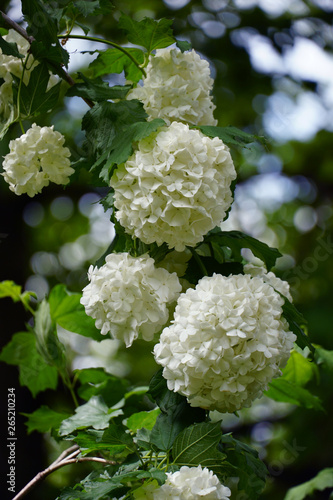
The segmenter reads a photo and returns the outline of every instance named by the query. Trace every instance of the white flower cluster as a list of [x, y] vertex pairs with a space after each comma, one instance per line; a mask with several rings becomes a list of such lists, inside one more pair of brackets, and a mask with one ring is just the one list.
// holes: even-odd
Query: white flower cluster
[[167, 478], [164, 484], [160, 487], [154, 488], [149, 484], [141, 489], [140, 495], [135, 496], [136, 499], [144, 496], [148, 500], [165, 500], [169, 499], [180, 500], [198, 500], [202, 499], [209, 500], [229, 500], [231, 493], [230, 489], [222, 485], [218, 478], [212, 471], [207, 468], [202, 468], [200, 464], [198, 467], [189, 467], [185, 466], [181, 467], [179, 471], [172, 473], [167, 473]]
[[69, 176], [75, 171], [70, 166], [70, 152], [68, 148], [63, 146], [65, 139], [63, 135], [58, 132], [53, 130], [53, 127], [41, 127], [33, 124], [31, 128], [24, 134], [15, 140], [11, 140], [9, 146], [11, 151], [4, 157], [3, 168], [4, 172], [1, 174], [9, 185], [10, 190], [19, 195], [26, 193], [31, 197], [38, 193], [51, 182], [58, 184], [67, 184], [69, 181]]
[[156, 361], [164, 367], [163, 376], [167, 380], [168, 388], [187, 397], [191, 405], [222, 412], [233, 412], [250, 405], [254, 399], [260, 396], [272, 379], [281, 374], [280, 370], [287, 362], [296, 337], [289, 329], [289, 325], [282, 315], [283, 298], [261, 277], [252, 277], [248, 275], [233, 275], [226, 277], [215, 274], [211, 277], [205, 277], [201, 279], [195, 289], [190, 289], [179, 298], [173, 323], [170, 327], [164, 329], [154, 351]]
[[222, 221], [232, 202], [231, 183], [236, 177], [234, 165], [228, 149], [218, 137], [212, 139], [203, 135], [200, 131], [189, 129], [189, 125], [174, 122], [168, 127], [163, 127], [156, 133], [140, 141], [134, 154], [116, 170], [111, 180], [111, 186], [115, 189], [114, 203], [117, 210], [116, 217], [128, 233], [137, 237], [147, 244], [155, 242], [160, 245], [165, 241], [170, 248], [174, 248], [178, 251], [183, 251], [186, 245], [194, 246], [203, 239], [204, 235]]
[[144, 108], [151, 119], [162, 118], [168, 125], [173, 121], [181, 121], [196, 125], [216, 125], [217, 121], [213, 118], [213, 112], [216, 106], [212, 102], [211, 92], [213, 85], [213, 80], [210, 76], [209, 63], [203, 59], [193, 50], [182, 53], [178, 48], [156, 49], [156, 56], [150, 56], [149, 63], [146, 69], [146, 76], [143, 80], [143, 86], [139, 86], [128, 93], [128, 99], [138, 99], [143, 102]]
[[177, 300], [182, 287], [175, 273], [171, 274], [164, 269], [155, 268], [153, 259], [146, 254], [136, 258], [132, 257], [127, 253], [112, 253], [106, 257], [106, 263], [100, 268], [90, 266], [88, 273], [90, 282], [83, 290], [81, 301], [85, 308], [87, 314], [96, 320], [96, 327], [101, 330], [101, 334], [106, 335], [109, 331], [113, 337], [124, 341], [128, 348], [139, 335], [145, 340], [149, 341], [153, 339], [154, 334], [160, 330], [167, 322], [169, 318], [168, 305]]

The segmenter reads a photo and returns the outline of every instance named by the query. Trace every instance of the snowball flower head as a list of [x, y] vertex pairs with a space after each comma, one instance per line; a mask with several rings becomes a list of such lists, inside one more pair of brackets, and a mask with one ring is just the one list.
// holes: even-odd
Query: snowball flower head
[[135, 258], [126, 253], [112, 253], [106, 257], [106, 263], [100, 268], [91, 266], [88, 271], [89, 283], [83, 290], [81, 301], [88, 315], [95, 319], [96, 327], [101, 330], [101, 334], [106, 335], [109, 331], [113, 337], [124, 341], [128, 348], [139, 335], [146, 341], [152, 340], [155, 333], [159, 331], [167, 322], [169, 318], [169, 311], [167, 305], [177, 300], [182, 287], [175, 273], [171, 274], [164, 269], [155, 268], [153, 259], [146, 254]]
[[151, 119], [162, 118], [169, 124], [173, 121], [183, 121], [195, 125], [216, 125], [218, 121], [213, 118], [213, 112], [216, 106], [212, 102], [211, 92], [213, 85], [213, 80], [210, 76], [209, 63], [203, 59], [193, 50], [182, 53], [178, 48], [166, 48], [156, 50], [156, 56], [151, 55], [146, 70], [146, 75], [143, 79], [143, 86], [139, 86], [128, 93], [127, 99], [138, 99], [143, 102], [145, 110]]
[[115, 171], [110, 184], [115, 189], [114, 203], [117, 210], [116, 217], [128, 233], [137, 237], [147, 244], [155, 242], [160, 245], [165, 241], [170, 248], [174, 248], [180, 252], [184, 250], [186, 245], [193, 246], [203, 240], [203, 236], [222, 221], [232, 202], [231, 183], [236, 177], [234, 165], [227, 146], [217, 137], [211, 139], [197, 130], [190, 130], [188, 125], [174, 122], [168, 127], [162, 127], [159, 131], [140, 141], [133, 155]]
[[24, 134], [18, 138], [9, 142], [10, 152], [5, 156], [3, 164], [3, 174], [5, 181], [9, 184], [9, 188], [18, 195], [26, 193], [31, 197], [38, 193], [51, 182], [58, 184], [67, 184], [69, 181], [69, 176], [75, 171], [70, 166], [70, 152], [68, 148], [63, 146], [65, 139], [61, 133], [53, 130], [53, 127], [41, 127], [33, 124], [31, 128]]
[[167, 473], [167, 478], [165, 482], [161, 487], [153, 489], [147, 485], [144, 490], [145, 498], [149, 500], [165, 500], [169, 499], [186, 500], [198, 500], [202, 499], [211, 500], [229, 500], [231, 492], [229, 488], [222, 485], [216, 475], [212, 471], [207, 468], [202, 468], [200, 464], [198, 467], [189, 467], [185, 466], [181, 467], [179, 471], [172, 473]]
[[248, 275], [232, 275], [227, 277], [215, 274], [211, 277], [205, 277], [201, 279], [195, 289], [188, 289], [186, 293], [180, 296], [175, 312], [173, 324], [162, 332], [159, 343], [154, 347], [155, 360], [164, 367], [163, 376], [167, 380], [168, 388], [187, 397], [191, 405], [222, 412], [233, 412], [245, 407], [249, 407], [254, 399], [260, 396], [272, 379], [281, 374], [280, 368], [284, 367], [288, 359], [296, 337], [289, 329], [288, 323], [282, 316], [282, 307], [285, 300], [261, 277], [252, 277]]

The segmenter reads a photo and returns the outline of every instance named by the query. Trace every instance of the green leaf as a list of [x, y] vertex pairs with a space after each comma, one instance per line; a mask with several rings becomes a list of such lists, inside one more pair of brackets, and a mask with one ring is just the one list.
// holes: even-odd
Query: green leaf
[[114, 196], [114, 190], [112, 189], [110, 189], [107, 195], [98, 202], [103, 206], [105, 213], [108, 209], [113, 208]]
[[184, 52], [192, 49], [192, 44], [187, 41], [177, 40], [176, 42], [176, 46], [182, 51], [180, 52]]
[[[114, 73], [120, 73], [125, 72], [125, 76], [128, 80], [137, 83], [142, 77], [142, 73], [140, 70], [130, 57], [123, 52], [116, 49], [108, 49], [104, 51], [99, 51], [99, 56], [90, 64], [89, 68], [92, 72], [92, 75], [96, 77]], [[126, 51], [136, 60], [138, 65], [142, 65], [144, 61], [144, 53], [139, 48], [126, 48]]]
[[150, 441], [150, 437], [151, 433], [148, 429], [142, 428], [137, 431], [136, 436], [134, 439], [137, 445], [141, 448], [145, 450], [151, 450], [152, 446]]
[[172, 399], [172, 394], [179, 396], [178, 393], [173, 393], [169, 390], [167, 386], [167, 382], [163, 376], [163, 369], [159, 369], [153, 376], [150, 382], [149, 389], [149, 393], [153, 399], [163, 412], [167, 412], [168, 410], [174, 403]]
[[55, 21], [49, 16], [43, 4], [40, 0], [24, 0], [22, 7], [22, 11], [26, 19], [30, 25], [27, 30], [34, 38], [43, 40], [44, 39], [48, 41], [49, 43], [57, 41], [57, 25]]
[[115, 480], [111, 479], [110, 480], [101, 482], [88, 482], [87, 484], [81, 483], [73, 488], [65, 488], [60, 495], [57, 500], [105, 500], [105, 498], [111, 498], [106, 495], [112, 494], [112, 498], [120, 498], [120, 496], [114, 497], [121, 484]]
[[[119, 458], [124, 456], [124, 452], [128, 448], [124, 445], [120, 444], [111, 444], [106, 440], [102, 439], [102, 436], [98, 437], [93, 435], [98, 433], [95, 431], [89, 430], [85, 432], [80, 431], [76, 437], [71, 436], [71, 440], [72, 440], [80, 446], [82, 455], [85, 455], [102, 451], [108, 452], [110, 456], [115, 458]], [[125, 453], [125, 457], [126, 456], [129, 452]]]
[[157, 418], [156, 422], [151, 432], [150, 440], [152, 444], [156, 446], [161, 450], [166, 451], [170, 449], [179, 433], [188, 426], [196, 422], [201, 422], [205, 420], [206, 412], [200, 408], [192, 408], [187, 402], [186, 398], [168, 389], [166, 381], [162, 375], [162, 370], [159, 370], [154, 376], [151, 381], [149, 389], [149, 393], [159, 406], [162, 412]]
[[18, 51], [17, 44], [8, 42], [0, 35], [0, 47], [2, 54], [9, 55], [13, 56], [17, 58], [24, 58], [24, 56]]
[[105, 339], [105, 336], [101, 335], [99, 330], [95, 326], [95, 321], [85, 313], [84, 307], [80, 302], [81, 294], [74, 293], [72, 294], [67, 291], [65, 285], [59, 284], [54, 287], [51, 291], [49, 297], [50, 313], [53, 321], [57, 323], [63, 328], [98, 341]]
[[[116, 146], [116, 154], [120, 154], [120, 146], [116, 145], [121, 142], [120, 137], [127, 134], [130, 126], [137, 122], [145, 122], [147, 115], [143, 108], [143, 104], [136, 100], [131, 100], [127, 101], [121, 101], [116, 103], [106, 102], [96, 104], [83, 118], [82, 127], [86, 132], [86, 139], [84, 147], [92, 161], [91, 171], [99, 171], [99, 176], [108, 186], [112, 172], [113, 161], [107, 159]], [[108, 161], [107, 165], [104, 164]]]
[[288, 322], [290, 329], [297, 337], [296, 344], [303, 349], [307, 346], [313, 354], [316, 350], [309, 340], [307, 336], [303, 330], [302, 326], [306, 325], [306, 321], [302, 314], [296, 308], [287, 298], [283, 296], [285, 302], [282, 307], [283, 315]]
[[105, 431], [88, 429], [87, 431], [79, 431], [76, 436], [70, 436], [71, 439], [79, 445], [84, 455], [94, 452], [103, 450], [107, 450], [112, 457], [123, 457], [133, 452], [136, 447], [130, 435], [126, 433], [124, 428], [122, 426], [111, 423], [109, 427]]
[[324, 370], [333, 373], [333, 351], [327, 350], [321, 347], [316, 347], [315, 355], [315, 359], [317, 364], [323, 367]]
[[266, 244], [246, 234], [239, 231], [223, 231], [216, 229], [209, 233], [204, 239], [205, 243], [211, 242], [217, 244], [221, 247], [229, 247], [233, 254], [235, 260], [242, 261], [241, 250], [243, 248], [247, 248], [251, 250], [253, 254], [264, 262], [268, 271], [274, 266], [277, 258], [283, 256], [277, 249], [270, 247]]
[[43, 3], [39, 0], [25, 0], [22, 4], [22, 11], [26, 21], [28, 22], [28, 26], [27, 30], [29, 35], [33, 36], [37, 41], [41, 41], [45, 46], [52, 47], [58, 52], [63, 64], [67, 65], [69, 56], [67, 52], [60, 44], [57, 37], [58, 29], [56, 20], [49, 15]]
[[333, 488], [333, 468], [327, 468], [320, 471], [315, 477], [308, 481], [302, 484], [292, 488], [288, 491], [284, 499], [285, 500], [302, 500], [308, 496], [313, 494], [316, 490], [322, 491], [328, 488]]
[[197, 466], [200, 464], [204, 467], [211, 469], [214, 473], [220, 477], [225, 474], [225, 469], [223, 465], [226, 455], [220, 452], [217, 447], [221, 439], [221, 429], [220, 422], [214, 423], [204, 423], [195, 424], [183, 430], [176, 439], [172, 448], [172, 454], [175, 463], [180, 466]]
[[197, 127], [202, 131], [202, 133], [212, 138], [216, 137], [220, 138], [223, 142], [227, 144], [231, 144], [242, 147], [246, 147], [249, 143], [258, 142], [264, 144], [268, 143], [265, 137], [257, 136], [243, 131], [235, 127], [226, 127], [204, 126]]
[[235, 477], [239, 477], [238, 488], [239, 490], [243, 490], [251, 500], [255, 500], [259, 497], [265, 486], [265, 483], [268, 471], [265, 465], [258, 457], [258, 452], [249, 446], [228, 434], [222, 436], [221, 442], [223, 452], [225, 452], [227, 456], [227, 460], [233, 465], [234, 469], [230, 476]]
[[119, 20], [118, 27], [126, 32], [128, 39], [131, 43], [145, 47], [149, 54], [155, 49], [168, 47], [176, 41], [173, 35], [171, 27], [173, 21], [164, 18], [158, 21], [148, 18], [144, 18], [142, 21], [138, 22], [123, 14]]
[[179, 410], [177, 412], [177, 404], [173, 412], [169, 411], [168, 413], [162, 413], [158, 416], [155, 424], [151, 432], [150, 437], [150, 443], [159, 449], [159, 450], [166, 451], [170, 450], [176, 438], [179, 434], [186, 426], [181, 420], [181, 416], [183, 408], [183, 402], [180, 402], [179, 406]]
[[22, 288], [21, 286], [16, 284], [14, 281], [7, 280], [5, 281], [0, 282], [0, 298], [9, 297], [15, 302], [17, 302], [21, 300], [21, 294]]
[[106, 404], [110, 407], [119, 402], [125, 395], [128, 388], [128, 382], [125, 380], [106, 373], [102, 368], [88, 368], [80, 371], [76, 371], [76, 375], [81, 384], [78, 390], [78, 394], [83, 400], [88, 400], [93, 396], [101, 395], [102, 396]]
[[137, 122], [130, 125], [126, 128], [126, 133], [118, 133], [118, 134], [112, 144], [112, 151], [101, 172], [106, 172], [106, 179], [108, 179], [110, 170], [115, 164], [120, 164], [126, 161], [133, 153], [133, 143], [147, 137], [165, 124], [164, 120], [158, 118], [148, 122]]
[[41, 41], [34, 40], [31, 44], [30, 51], [33, 57], [48, 67], [52, 72], [57, 74], [62, 77], [63, 77], [62, 65], [64, 64], [64, 56], [69, 61], [69, 55], [63, 48], [60, 52], [57, 46], [48, 45]]
[[124, 99], [131, 87], [130, 85], [122, 86], [118, 85], [110, 87], [108, 83], [104, 81], [100, 78], [93, 79], [89, 79], [83, 75], [84, 74], [79, 73], [79, 77], [83, 82], [77, 83], [68, 89], [66, 95], [70, 97], [77, 96], [88, 99], [98, 102], [110, 99]]
[[82, 121], [82, 129], [86, 131], [87, 145], [92, 155], [100, 155], [111, 149], [112, 143], [117, 133], [124, 130], [126, 126], [139, 121], [145, 121], [147, 115], [143, 109], [143, 105], [136, 100], [133, 100], [116, 103], [106, 102], [96, 104], [92, 109], [87, 112]]
[[31, 297], [37, 298], [35, 292], [30, 291], [26, 291], [22, 293], [22, 287], [13, 281], [7, 280], [0, 283], [0, 298], [10, 297], [14, 302], [21, 301], [25, 308], [28, 308]]
[[102, 440], [107, 442], [114, 446], [121, 446], [129, 452], [133, 452], [136, 448], [132, 438], [125, 430], [123, 426], [111, 423], [107, 429], [103, 432]]
[[159, 408], [149, 411], [144, 411], [132, 414], [127, 420], [127, 426], [133, 433], [140, 429], [143, 428], [150, 430], [155, 426], [156, 420], [158, 416], [161, 412]]
[[28, 387], [34, 397], [40, 392], [50, 388], [53, 389], [57, 388], [58, 373], [56, 368], [47, 364], [37, 350], [36, 345], [36, 340], [35, 335], [31, 332], [19, 332], [14, 335], [11, 340], [2, 350], [0, 356], [0, 360], [12, 365], [18, 365], [20, 372], [19, 377], [20, 385]]
[[68, 413], [63, 413], [57, 412], [44, 405], [42, 405], [39, 409], [32, 413], [23, 413], [21, 414], [28, 418], [28, 420], [26, 423], [28, 429], [27, 431], [29, 435], [32, 431], [37, 431], [41, 433], [45, 433], [50, 431], [52, 429], [58, 429], [62, 421], [71, 415]]
[[107, 498], [123, 498], [130, 486], [136, 488], [142, 485], [144, 479], [155, 479], [160, 485], [165, 481], [166, 475], [161, 471], [153, 467], [149, 470], [137, 470], [140, 465], [139, 461], [125, 465], [105, 468], [100, 471], [96, 470], [89, 475], [77, 485], [73, 488], [68, 488], [64, 490], [58, 500], [75, 500], [79, 499], [86, 500], [104, 500]]
[[86, 17], [89, 15], [94, 15], [96, 11], [97, 10], [98, 10], [100, 6], [99, 4], [99, 0], [78, 0], [73, 2], [75, 4], [74, 5], [83, 16]]
[[54, 86], [47, 92], [46, 91], [50, 75], [46, 65], [40, 63], [31, 73], [28, 85], [26, 85], [22, 82], [20, 98], [20, 104], [22, 113], [28, 117], [34, 116], [48, 111], [54, 107], [57, 103], [61, 84], [60, 82]]
[[101, 396], [93, 396], [87, 403], [80, 406], [75, 410], [75, 414], [62, 422], [59, 431], [59, 436], [64, 436], [69, 434], [76, 430], [88, 427], [92, 427], [95, 429], [105, 429], [109, 424], [110, 419], [122, 413], [119, 411], [109, 409]]
[[113, 7], [112, 3], [108, 0], [77, 0], [73, 2], [73, 3], [78, 12], [85, 17], [92, 15], [101, 15], [99, 14], [107, 15], [112, 11]]
[[292, 351], [289, 359], [286, 366], [282, 371], [283, 373], [282, 378], [294, 384], [302, 387], [314, 378], [318, 380], [319, 374], [318, 368], [316, 364], [303, 356], [298, 351]]
[[316, 396], [312, 395], [308, 390], [280, 377], [281, 378], [273, 379], [269, 384], [269, 388], [264, 394], [272, 399], [277, 401], [286, 402], [307, 408], [312, 409], [320, 410], [324, 411], [320, 399]]

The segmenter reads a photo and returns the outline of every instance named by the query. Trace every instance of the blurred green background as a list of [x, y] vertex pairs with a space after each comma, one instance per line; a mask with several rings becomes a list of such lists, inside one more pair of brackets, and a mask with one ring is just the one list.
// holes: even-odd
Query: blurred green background
[[[114, 10], [109, 16], [88, 18], [91, 33], [120, 43], [125, 42], [116, 24], [122, 11], [138, 20], [146, 16], [156, 18], [166, 17], [174, 20], [174, 32], [179, 39], [188, 40], [210, 63], [214, 80], [215, 115], [221, 126], [233, 125], [269, 139], [269, 148], [256, 146], [242, 151], [231, 149], [239, 180], [230, 217], [224, 224], [225, 229], [239, 229], [279, 249], [284, 255], [278, 261], [276, 273], [291, 284], [296, 305], [306, 316], [311, 342], [333, 350], [332, 316], [333, 250], [332, 220], [333, 160], [332, 130], [333, 126], [333, 59], [332, 0], [122, 0], [113, 2]], [[107, 248], [114, 235], [110, 217], [97, 202], [106, 192], [102, 189], [87, 190], [84, 176], [78, 175], [66, 190], [54, 184], [32, 199], [11, 193], [4, 181], [0, 180], [1, 205], [0, 250], [2, 258], [1, 279], [12, 279], [43, 297], [54, 284], [64, 281], [70, 290], [80, 291], [86, 283], [86, 270]], [[332, 394], [333, 374], [322, 370], [320, 384], [311, 389], [323, 398], [327, 414], [260, 400], [251, 410], [244, 411], [239, 418], [225, 418], [225, 429], [256, 447], [268, 466], [270, 477], [262, 499], [282, 500], [288, 488], [311, 478], [322, 468], [332, 466]], [[156, 367], [150, 353], [152, 346], [140, 342], [127, 351], [111, 340], [102, 347], [88, 341], [81, 342], [65, 333], [66, 340], [72, 348], [73, 368], [102, 365], [114, 373], [127, 376], [135, 384], [147, 384]], [[79, 157], [83, 137], [79, 121], [88, 108], [77, 98], [65, 98], [57, 111], [39, 120], [39, 124], [52, 124], [65, 135], [74, 159]], [[36, 434], [25, 436], [23, 416], [19, 418], [21, 457], [19, 488], [50, 462], [50, 446]], [[3, 300], [1, 347], [6, 344], [14, 332], [24, 329], [25, 318], [19, 305]], [[56, 498], [58, 486], [80, 479], [84, 475], [81, 465], [53, 476], [28, 498]], [[78, 52], [102, 47], [76, 40], [67, 44], [71, 59], [70, 70], [73, 74], [87, 65], [96, 55], [79, 56]], [[33, 400], [27, 390], [21, 389], [19, 399], [19, 411], [30, 412], [42, 403], [50, 403], [55, 395], [46, 393]], [[1, 365], [1, 389], [5, 395], [8, 380], [18, 388], [17, 373], [14, 368]], [[22, 19], [18, 2], [4, 2], [4, 8], [15, 21]], [[0, 144], [0, 156], [8, 153], [8, 141], [20, 133], [13, 129]], [[109, 82], [123, 83], [123, 75], [116, 75]], [[324, 499], [329, 497], [327, 490], [312, 498]]]

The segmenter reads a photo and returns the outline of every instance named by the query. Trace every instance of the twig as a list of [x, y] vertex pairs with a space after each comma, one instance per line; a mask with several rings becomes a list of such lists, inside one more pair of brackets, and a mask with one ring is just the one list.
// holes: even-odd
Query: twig
[[74, 452], [79, 452], [79, 446], [77, 445], [73, 445], [72, 447], [68, 448], [62, 452], [59, 456], [50, 466], [50, 467], [60, 462], [66, 457], [68, 458], [68, 456], [72, 454]]
[[96, 462], [101, 463], [105, 465], [115, 465], [116, 462], [97, 457], [76, 457], [80, 452], [80, 448], [75, 445], [62, 452], [60, 456], [48, 467], [43, 471], [39, 472], [13, 499], [11, 500], [19, 500], [22, 498], [40, 482], [46, 478], [50, 474], [60, 468], [68, 465], [77, 463], [82, 462]]
[[31, 44], [34, 40], [34, 38], [33, 37], [28, 35], [26, 31], [19, 25], [5, 14], [4, 12], [0, 11], [1, 16], [2, 16], [6, 23], [10, 26], [24, 38]]
[[[0, 11], [1, 15], [7, 24], [24, 38], [28, 41], [30, 45], [35, 41], [34, 37], [28, 35], [28, 33], [19, 25], [14, 21], [7, 16], [4, 12]], [[56, 64], [51, 61], [48, 61], [49, 63], [66, 82], [71, 86], [75, 85], [75, 81], [73, 79], [66, 71], [62, 66]], [[95, 105], [90, 99], [82, 98], [91, 109]]]

